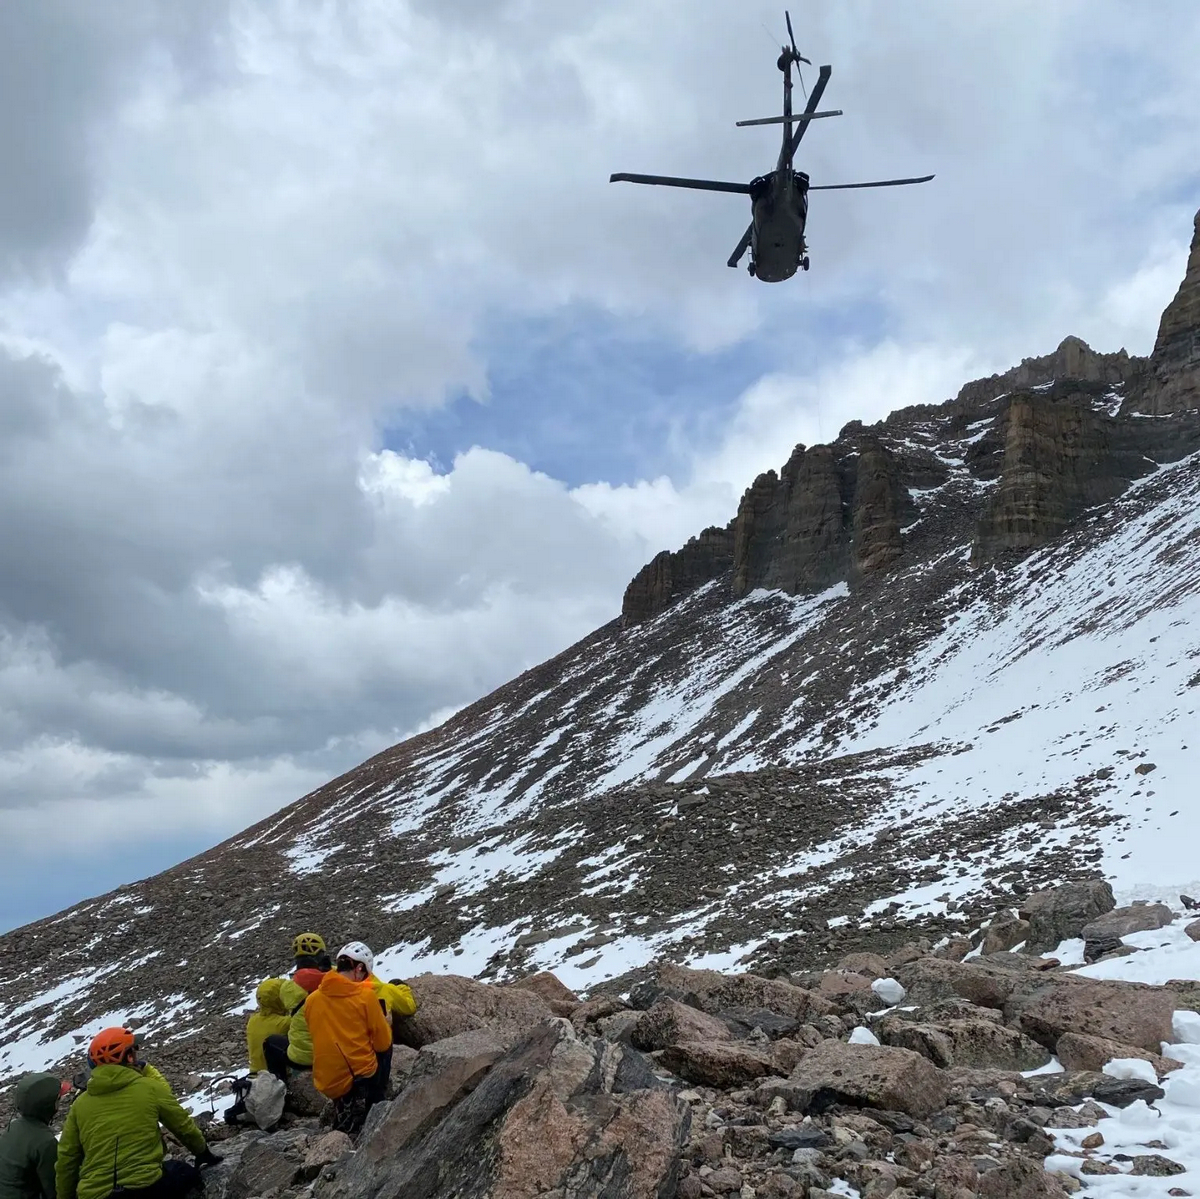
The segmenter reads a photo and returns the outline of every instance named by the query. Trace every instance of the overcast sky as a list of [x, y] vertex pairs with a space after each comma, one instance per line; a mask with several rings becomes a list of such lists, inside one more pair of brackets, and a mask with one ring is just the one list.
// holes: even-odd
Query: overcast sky
[[1180, 277], [1200, 191], [1200, 4], [1179, 2], [811, 0], [792, 13], [803, 52], [835, 67], [825, 104], [846, 114], [811, 127], [800, 164], [820, 183], [937, 172], [926, 187], [813, 196], [810, 215], [811, 274], [768, 286], [724, 265], [748, 218], [745, 198], [607, 184], [614, 169], [746, 179], [774, 165], [779, 130], [734, 128], [734, 121], [778, 111], [781, 9], [763, 0], [606, 0], [584, 5], [542, 0], [41, 0], [0, 6], [0, 662], [0, 928], [13, 926], [197, 852], [539, 662], [617, 614], [625, 582], [654, 553], [733, 515], [741, 489], [803, 442], [832, 438], [844, 421], [951, 396], [964, 380], [1050, 350], [1070, 332], [1100, 348], [1145, 353]]

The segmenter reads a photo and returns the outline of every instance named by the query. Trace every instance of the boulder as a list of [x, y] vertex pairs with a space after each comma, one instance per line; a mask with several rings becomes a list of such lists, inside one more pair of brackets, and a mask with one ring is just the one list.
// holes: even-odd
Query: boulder
[[403, 1021], [398, 1033], [401, 1042], [419, 1050], [428, 1044], [476, 1029], [487, 1028], [508, 1047], [525, 1037], [530, 1029], [553, 1014], [549, 1003], [535, 991], [509, 986], [493, 986], [460, 976], [425, 974], [409, 981], [419, 1005], [416, 1015]]
[[871, 979], [863, 975], [852, 973], [846, 973], [838, 970], [824, 973], [820, 979], [819, 990], [822, 995], [834, 1001], [842, 1000], [854, 996], [867, 997], [871, 995]]
[[658, 968], [657, 986], [666, 993], [710, 1013], [717, 1013], [724, 1009], [741, 1007], [762, 1008], [805, 1023], [819, 1016], [836, 1014], [836, 1006], [823, 996], [779, 979], [768, 979], [750, 974], [726, 975], [710, 970], [698, 970], [670, 964]]
[[407, 1077], [407, 1085], [412, 1085], [424, 1078], [446, 1075], [477, 1081], [507, 1051], [503, 1041], [489, 1029], [474, 1029], [424, 1046], [417, 1053]]
[[694, 1084], [727, 1089], [739, 1087], [773, 1073], [772, 1058], [742, 1043], [698, 1041], [674, 1044], [664, 1050], [659, 1059], [662, 1066], [681, 1079]]
[[1020, 918], [1029, 922], [1030, 928], [1027, 949], [1031, 952], [1041, 952], [1056, 947], [1061, 941], [1081, 936], [1084, 925], [1113, 909], [1115, 902], [1111, 886], [1101, 878], [1069, 883], [1028, 895], [1022, 903], [1018, 913]]
[[302, 1177], [307, 1180], [315, 1179], [326, 1166], [332, 1166], [354, 1150], [354, 1143], [350, 1136], [341, 1131], [331, 1131], [315, 1139], [308, 1147], [305, 1153], [302, 1166]]
[[1047, 1172], [1042, 1162], [1018, 1158], [996, 1169], [990, 1170], [982, 1175], [976, 1189], [979, 1199], [1066, 1199], [1067, 1192], [1059, 1182]]
[[954, 1019], [936, 1023], [915, 1023], [889, 1016], [875, 1023], [875, 1031], [884, 1044], [906, 1048], [919, 1053], [940, 1068], [961, 1067], [1018, 1071], [1037, 1068], [1049, 1061], [1050, 1055], [1045, 1047], [1024, 1034], [993, 1019], [983, 1018]]
[[391, 1081], [394, 1089], [401, 1089], [410, 1074], [419, 1052], [406, 1045], [394, 1044], [393, 1048], [391, 1072]]
[[1195, 920], [1186, 925], [1185, 930], [1186, 935], [1193, 941], [1200, 941], [1200, 920]]
[[1009, 910], [1000, 912], [992, 919], [985, 932], [982, 945], [982, 953], [986, 955], [1014, 949], [1018, 945], [1028, 941], [1031, 930], [1030, 921], [1020, 919], [1015, 912]]
[[269, 1140], [260, 1140], [248, 1146], [229, 1178], [224, 1192], [228, 1199], [247, 1199], [273, 1189], [283, 1190], [291, 1186], [300, 1179], [302, 1167], [297, 1157], [272, 1144]]
[[1005, 1008], [1006, 1018], [1018, 1028], [1053, 1052], [1061, 1035], [1072, 1032], [1105, 1038], [1157, 1053], [1163, 1042], [1172, 1040], [1172, 1014], [1179, 1005], [1175, 994], [1163, 988], [1143, 984], [1090, 979], [1067, 975], [1040, 977], [1038, 985], [1012, 998]]
[[1162, 1088], [1141, 1079], [1119, 1079], [1088, 1071], [1073, 1071], [1055, 1075], [1039, 1075], [1026, 1080], [1027, 1090], [1038, 1105], [1049, 1107], [1074, 1106], [1088, 1099], [1093, 1099], [1100, 1103], [1123, 1108], [1141, 1099], [1150, 1105], [1166, 1095]]
[[891, 969], [886, 959], [877, 954], [866, 952], [858, 952], [847, 955], [838, 962], [836, 969], [844, 973], [861, 975], [871, 980], [887, 977]]
[[1172, 922], [1174, 914], [1169, 907], [1160, 903], [1148, 903], [1113, 909], [1085, 925], [1081, 931], [1085, 944], [1085, 959], [1092, 961], [1113, 950], [1120, 948], [1122, 938], [1137, 932], [1161, 928]]
[[638, 1049], [649, 1052], [684, 1042], [730, 1041], [734, 1037], [726, 1023], [716, 1017], [663, 995], [650, 1009], [641, 1013], [630, 1035], [630, 1041]]
[[553, 973], [543, 971], [518, 980], [508, 985], [513, 988], [530, 991], [538, 995], [550, 1004], [577, 1005], [580, 1001], [579, 997], [561, 982]]
[[681, 1153], [690, 1129], [690, 1108], [655, 1079], [645, 1058], [634, 1049], [575, 1035], [565, 1020], [541, 1023], [498, 1062], [474, 1090], [438, 1114], [415, 1120], [404, 1108], [411, 1088], [363, 1130], [358, 1150], [335, 1176], [317, 1180], [314, 1199], [446, 1199], [464, 1195], [525, 1196], [555, 1194], [591, 1199], [675, 1194]]
[[1146, 1061], [1152, 1064], [1160, 1077], [1181, 1067], [1182, 1063], [1142, 1049], [1103, 1038], [1072, 1032], [1066, 1032], [1058, 1038], [1056, 1056], [1066, 1070], [1101, 1071], [1105, 1064], [1113, 1059], [1130, 1058]]
[[293, 1071], [289, 1072], [285, 1105], [285, 1110], [299, 1116], [305, 1117], [320, 1116], [328, 1101], [325, 1096], [317, 1092], [313, 1084], [311, 1071]]
[[798, 1020], [778, 1014], [767, 1009], [738, 1007], [722, 1009], [719, 1013], [719, 1017], [736, 1036], [744, 1037], [758, 1031], [771, 1040], [795, 1036], [803, 1027]]
[[810, 1050], [799, 1063], [787, 1081], [794, 1086], [797, 1110], [819, 1113], [834, 1104], [885, 1109], [923, 1118], [942, 1107], [946, 1099], [946, 1086], [939, 1072], [920, 1054], [902, 1048], [853, 1045], [838, 1041], [826, 1041]]
[[895, 969], [895, 976], [906, 989], [908, 1002], [922, 1005], [957, 998], [982, 1007], [1002, 1009], [1022, 980], [1019, 972], [997, 963], [960, 962], [934, 957], [926, 957]]

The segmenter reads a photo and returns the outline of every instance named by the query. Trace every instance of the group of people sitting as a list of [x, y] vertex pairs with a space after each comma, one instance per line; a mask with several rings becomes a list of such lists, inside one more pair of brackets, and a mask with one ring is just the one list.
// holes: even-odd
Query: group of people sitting
[[[74, 1089], [71, 1082], [51, 1073], [26, 1074], [16, 1087], [17, 1115], [0, 1138], [0, 1199], [178, 1199], [202, 1186], [201, 1168], [219, 1163], [199, 1126], [177, 1100], [162, 1073], [138, 1057], [139, 1037], [129, 1028], [110, 1027], [97, 1034], [89, 1044], [85, 1087], [70, 1106], [60, 1139], [51, 1130], [60, 1100]], [[409, 987], [398, 980], [384, 982], [374, 976], [374, 954], [362, 942], [350, 942], [331, 960], [318, 933], [302, 933], [293, 940], [295, 970], [289, 977], [264, 980], [256, 990], [258, 1009], [250, 1016], [246, 1029], [251, 1075], [266, 1071], [286, 1084], [290, 1072], [310, 1070], [315, 1089], [333, 1101], [335, 1127], [357, 1132], [371, 1106], [385, 1097], [390, 1076], [394, 1023], [416, 1014], [417, 1004]], [[166, 1158], [162, 1131], [165, 1127], [194, 1157], [194, 1163]]]
[[[392, 1048], [399, 1022], [415, 1014], [417, 1005], [411, 989], [399, 980], [385, 982], [374, 975], [374, 954], [363, 942], [350, 942], [331, 960], [321, 935], [310, 932], [297, 935], [293, 941], [294, 971], [290, 977], [265, 979], [256, 989], [257, 1008], [247, 1021], [246, 1038], [251, 1075], [266, 1071], [285, 1083], [293, 1071], [311, 1071], [314, 1089], [334, 1101], [334, 1126], [355, 1132], [372, 1105], [385, 1097], [391, 1069]], [[234, 1121], [238, 1116], [237, 1104], [226, 1117]]]

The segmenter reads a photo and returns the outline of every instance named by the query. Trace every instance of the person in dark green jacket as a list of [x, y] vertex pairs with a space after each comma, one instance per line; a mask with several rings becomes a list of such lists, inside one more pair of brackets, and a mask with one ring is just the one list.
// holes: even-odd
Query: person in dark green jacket
[[0, 1139], [0, 1199], [55, 1199], [55, 1169], [57, 1142], [51, 1126], [64, 1085], [60, 1078], [50, 1073], [32, 1073], [23, 1077], [17, 1085], [15, 1103], [18, 1113]]
[[[161, 1079], [144, 1073], [137, 1062], [133, 1034], [124, 1028], [105, 1029], [90, 1045], [89, 1060], [94, 1066], [86, 1088], [71, 1107], [59, 1143], [56, 1167], [56, 1199], [106, 1199], [118, 1191], [124, 1199], [176, 1199], [202, 1186], [199, 1167], [220, 1161], [210, 1150], [201, 1131]], [[196, 1156], [196, 1164], [164, 1159], [160, 1123]]]

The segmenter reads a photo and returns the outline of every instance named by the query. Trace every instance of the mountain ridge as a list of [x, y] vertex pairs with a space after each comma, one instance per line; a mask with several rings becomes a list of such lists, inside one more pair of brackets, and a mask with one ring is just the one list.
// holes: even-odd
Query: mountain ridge
[[[1200, 225], [1183, 286], [1164, 316], [1163, 358], [1098, 354], [1069, 338], [1049, 358], [1082, 374], [1012, 387], [1011, 372], [967, 385], [948, 403], [906, 409], [868, 430], [851, 422], [831, 447], [803, 448], [747, 491], [729, 537], [659, 569], [658, 609], [626, 613], [427, 732], [391, 748], [237, 836], [179, 866], [0, 937], [0, 1076], [71, 1058], [99, 1021], [132, 1018], [160, 1036], [167, 1060], [238, 1054], [241, 1013], [254, 981], [285, 968], [290, 937], [301, 926], [373, 944], [385, 975], [445, 970], [504, 980], [549, 967], [583, 991], [623, 986], [655, 956], [768, 970], [812, 969], [852, 950], [971, 932], [1007, 898], [1060, 879], [1110, 873], [1128, 890], [1151, 888], [1152, 876], [1187, 883], [1185, 847], [1154, 839], [1188, 795], [1186, 731], [1200, 688], [1200, 417], [1178, 380], [1200, 374], [1184, 328], [1200, 285]], [[1045, 357], [1013, 368], [1039, 380]]]

